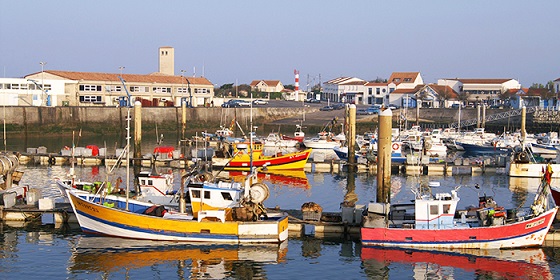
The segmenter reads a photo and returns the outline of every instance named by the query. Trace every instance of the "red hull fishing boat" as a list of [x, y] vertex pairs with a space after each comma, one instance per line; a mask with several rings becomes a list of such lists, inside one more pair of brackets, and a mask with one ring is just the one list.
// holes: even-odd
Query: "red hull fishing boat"
[[369, 246], [434, 249], [494, 249], [532, 247], [542, 245], [556, 215], [558, 208], [553, 202], [550, 196], [550, 176], [545, 175], [536, 194], [533, 204], [525, 213], [508, 210], [498, 206], [491, 197], [486, 196], [480, 197], [479, 207], [458, 211], [456, 209], [459, 199], [457, 192], [458, 188], [448, 193], [438, 193], [434, 196], [429, 189], [423, 187], [416, 191], [416, 197], [412, 204], [399, 204], [393, 205], [382, 203], [370, 203], [361, 231], [362, 244]]
[[296, 129], [293, 136], [283, 135], [282, 134], [282, 139], [287, 140], [295, 140], [301, 143], [303, 142], [305, 137], [305, 133], [302, 130], [302, 126], [300, 125], [296, 125]]

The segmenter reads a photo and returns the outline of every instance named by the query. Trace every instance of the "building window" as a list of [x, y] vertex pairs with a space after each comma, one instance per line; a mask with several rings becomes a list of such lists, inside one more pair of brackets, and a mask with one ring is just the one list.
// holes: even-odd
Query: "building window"
[[[102, 86], [100, 85], [93, 85], [81, 84], [83, 85], [79, 85], [79, 91], [92, 91], [101, 92], [102, 90]], [[45, 90], [47, 90], [46, 88], [46, 84], [45, 86]]]
[[380, 88], [376, 88], [376, 94], [380, 94]]
[[122, 90], [122, 86], [118, 85], [115, 86], [114, 84], [113, 86], [109, 86], [108, 89], [108, 91], [113, 92], [121, 92]]
[[205, 88], [195, 88], [195, 89], [194, 93], [197, 94], [204, 94], [208, 93], [207, 89]]
[[83, 103], [98, 103], [102, 101], [102, 97], [100, 96], [99, 96], [84, 95], [79, 97], [79, 101]]
[[410, 82], [413, 80], [410, 78], [406, 78], [405, 77], [404, 82]]
[[188, 88], [184, 87], [179, 87], [181, 88], [177, 88], [177, 93], [188, 93]]
[[156, 93], [171, 93], [171, 88], [165, 87], [153, 87], [153, 92]]
[[131, 86], [130, 89], [131, 92], [148, 92], [149, 90], [149, 88], [148, 87], [138, 86]]

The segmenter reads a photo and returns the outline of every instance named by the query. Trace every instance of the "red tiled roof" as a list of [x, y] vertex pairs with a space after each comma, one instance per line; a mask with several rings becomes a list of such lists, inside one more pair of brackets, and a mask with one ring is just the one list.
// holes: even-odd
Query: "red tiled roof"
[[539, 96], [543, 97], [547, 95], [550, 91], [548, 89], [544, 88], [529, 88], [527, 92], [526, 90], [526, 95], [529, 96]]
[[[394, 83], [397, 85], [401, 83], [405, 82], [405, 79], [409, 79], [411, 80], [406, 82], [409, 83], [410, 83], [414, 82], [417, 77], [420, 73], [421, 72], [393, 72], [390, 77], [388, 81], [390, 83]], [[399, 79], [399, 81], [396, 81], [396, 79]]]
[[255, 86], [259, 83], [261, 82], [265, 83], [268, 87], [274, 86], [274, 87], [280, 84], [280, 80], [253, 80], [250, 85], [250, 86], [254, 87]]
[[[127, 82], [132, 83], [148, 83], [171, 84], [184, 84], [209, 85], [213, 85], [209, 80], [204, 77], [194, 77], [166, 75], [159, 73], [148, 74], [150, 75], [132, 74], [122, 74], [122, 78]], [[58, 71], [56, 70], [46, 70], [45, 73], [58, 76], [65, 79], [72, 80], [104, 81], [111, 82], [120, 82], [119, 74], [110, 73], [88, 72]], [[39, 73], [29, 74], [34, 75]]]
[[451, 98], [453, 99], [458, 97], [458, 95], [451, 87], [443, 85], [431, 84], [428, 86], [431, 88], [440, 95], [442, 96], [446, 94]]

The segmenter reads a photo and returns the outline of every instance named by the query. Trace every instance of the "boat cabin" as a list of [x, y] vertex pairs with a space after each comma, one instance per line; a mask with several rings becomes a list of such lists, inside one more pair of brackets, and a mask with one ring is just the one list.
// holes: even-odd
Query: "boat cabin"
[[451, 193], [437, 193], [434, 197], [430, 197], [430, 195], [425, 195], [415, 200], [415, 229], [437, 229], [450, 228], [454, 227], [454, 218], [456, 209], [459, 199], [455, 190], [452, 190]]
[[173, 188], [173, 174], [164, 174], [154, 175], [148, 171], [141, 171], [137, 176], [141, 194], [144, 196], [163, 196], [173, 194], [176, 192]]
[[217, 183], [209, 183], [189, 185], [189, 196], [193, 214], [194, 217], [197, 217], [199, 212], [204, 211], [224, 210], [229, 213], [229, 220], [231, 220], [231, 211], [227, 211], [227, 210], [240, 205], [241, 200], [243, 196], [243, 188], [241, 183], [221, 181]]

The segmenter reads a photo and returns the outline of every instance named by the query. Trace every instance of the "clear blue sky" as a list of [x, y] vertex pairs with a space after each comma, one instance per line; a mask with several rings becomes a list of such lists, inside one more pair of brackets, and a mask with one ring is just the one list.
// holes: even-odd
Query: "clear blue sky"
[[145, 74], [158, 71], [158, 48], [163, 45], [175, 47], [175, 72], [179, 76], [181, 68], [192, 74], [195, 67], [197, 76], [203, 75], [215, 84], [236, 83], [242, 84], [261, 79], [280, 80], [285, 84], [294, 84], [293, 69], [300, 70], [300, 88], [305, 89], [308, 75], [317, 82], [320, 74], [322, 82], [341, 76], [352, 76], [367, 80], [389, 77], [392, 72], [420, 71], [426, 83], [434, 83], [439, 78], [517, 78], [524, 87], [560, 78], [560, 35], [560, 0], [542, 1], [340, 1], [290, 0], [268, 1], [185, 1], [15, 1], [0, 0], [0, 77], [21, 77], [41, 70], [40, 61], [47, 61], [46, 70], [58, 70], [119, 73], [118, 66], [125, 66], [124, 73]]

